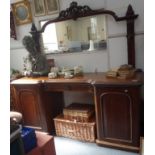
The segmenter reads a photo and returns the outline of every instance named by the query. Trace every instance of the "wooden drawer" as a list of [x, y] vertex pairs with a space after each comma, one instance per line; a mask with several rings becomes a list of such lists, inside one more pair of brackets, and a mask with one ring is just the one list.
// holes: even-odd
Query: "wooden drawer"
[[45, 84], [44, 85], [44, 90], [47, 91], [80, 91], [93, 92], [93, 86], [90, 84], [72, 83], [67, 84], [69, 83], [47, 83]]
[[96, 87], [96, 90], [101, 93], [106, 92], [117, 92], [129, 94], [134, 92], [136, 90], [140, 88], [138, 87], [132, 87], [122, 86], [118, 87], [120, 86], [114, 86], [112, 87], [108, 86], [110, 87], [104, 86], [100, 87], [102, 86], [98, 87]]

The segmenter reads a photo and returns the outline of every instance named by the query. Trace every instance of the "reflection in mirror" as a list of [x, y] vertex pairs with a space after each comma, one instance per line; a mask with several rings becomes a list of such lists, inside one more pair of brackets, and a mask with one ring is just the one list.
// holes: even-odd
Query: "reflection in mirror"
[[[91, 16], [87, 17], [79, 18], [75, 21], [74, 20], [70, 20], [59, 22], [49, 24], [42, 35], [43, 42], [45, 53], [58, 53], [77, 52], [92, 51], [97, 50], [101, 50], [106, 48], [106, 30], [105, 15], [98, 15], [94, 16]], [[41, 27], [48, 21], [40, 21]]]

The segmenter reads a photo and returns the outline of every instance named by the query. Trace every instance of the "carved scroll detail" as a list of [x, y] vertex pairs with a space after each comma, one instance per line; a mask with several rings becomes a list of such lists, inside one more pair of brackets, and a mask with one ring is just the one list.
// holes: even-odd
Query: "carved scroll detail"
[[[120, 16], [122, 17], [117, 16], [116, 13], [110, 10], [100, 9], [96, 10], [92, 10], [89, 6], [86, 5], [82, 6], [78, 5], [77, 2], [72, 2], [69, 7], [65, 10], [62, 10], [57, 18], [47, 21], [42, 27], [40, 31], [38, 31], [31, 29], [31, 32], [30, 32], [37, 42], [38, 46], [39, 47], [39, 40], [37, 40], [40, 36], [41, 33], [43, 33], [47, 25], [53, 23], [67, 20], [71, 19], [75, 20], [78, 18], [90, 16], [103, 14], [107, 15], [111, 15], [117, 22], [122, 21], [126, 21], [127, 23], [127, 39], [128, 57], [128, 64], [133, 65], [131, 66], [135, 67], [135, 40], [134, 25], [134, 21], [138, 16], [138, 14], [135, 14], [133, 9], [131, 5], [129, 5], [126, 13], [125, 16]], [[39, 49], [41, 48], [37, 48]]]
[[88, 6], [87, 5], [81, 6], [80, 5], [78, 6], [77, 2], [73, 2], [69, 5], [71, 6], [65, 10], [62, 10], [60, 13], [58, 18], [60, 19], [67, 18], [73, 18], [75, 20], [80, 16], [82, 16], [86, 14], [89, 14], [93, 12], [93, 10]]

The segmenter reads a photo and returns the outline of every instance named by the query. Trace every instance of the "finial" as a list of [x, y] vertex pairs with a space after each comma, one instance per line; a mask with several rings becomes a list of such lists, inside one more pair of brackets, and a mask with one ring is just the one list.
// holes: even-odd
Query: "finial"
[[37, 30], [37, 29], [34, 23], [32, 23], [31, 32], [36, 32]]
[[132, 4], [129, 4], [126, 14], [128, 16], [134, 15], [134, 11], [131, 5]]

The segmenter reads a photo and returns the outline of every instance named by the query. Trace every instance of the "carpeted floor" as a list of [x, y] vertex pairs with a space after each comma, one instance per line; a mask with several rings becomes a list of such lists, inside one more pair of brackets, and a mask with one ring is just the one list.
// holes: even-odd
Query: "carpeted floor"
[[59, 137], [55, 137], [55, 143], [56, 151], [56, 155], [140, 155], [137, 153], [135, 153], [123, 151], [109, 148], [99, 146], [94, 143], [88, 143], [75, 140], [69, 139], [70, 138]]

